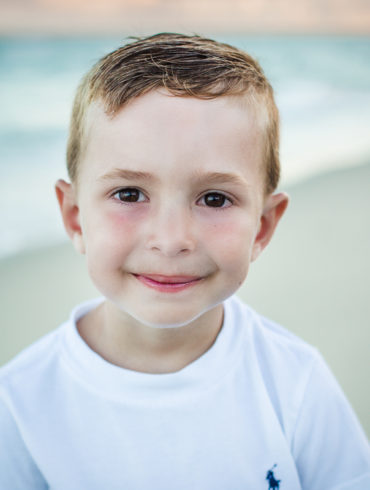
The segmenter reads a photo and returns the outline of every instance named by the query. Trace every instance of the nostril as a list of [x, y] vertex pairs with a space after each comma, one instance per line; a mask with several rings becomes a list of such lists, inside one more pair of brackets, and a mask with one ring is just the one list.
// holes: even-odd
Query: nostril
[[150, 247], [151, 250], [162, 254], [166, 256], [176, 256], [180, 254], [182, 255], [191, 253], [195, 247], [191, 244], [184, 246], [183, 244], [179, 245], [175, 243], [165, 243], [163, 242], [161, 243], [152, 244]]
[[179, 254], [186, 254], [191, 252], [195, 248], [196, 244], [194, 230], [191, 216], [189, 215], [189, 211], [181, 207], [174, 209], [173, 206], [169, 209], [168, 207], [157, 210], [150, 223], [147, 238], [147, 244], [148, 248], [154, 251], [159, 252], [167, 256], [175, 256]]

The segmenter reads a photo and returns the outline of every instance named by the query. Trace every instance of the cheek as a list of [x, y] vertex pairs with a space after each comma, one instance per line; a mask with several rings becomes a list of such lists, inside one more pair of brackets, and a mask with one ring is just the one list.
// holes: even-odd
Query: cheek
[[225, 219], [204, 228], [204, 238], [208, 246], [210, 252], [213, 256], [216, 262], [218, 262], [225, 268], [236, 271], [240, 269], [244, 271], [248, 268], [249, 259], [254, 239], [254, 227], [253, 223], [247, 220], [237, 219], [229, 220]]
[[135, 229], [141, 216], [141, 213], [130, 210], [120, 209], [120, 205], [117, 209], [113, 209], [106, 212], [102, 218], [102, 220], [111, 231], [112, 233], [125, 234], [129, 233], [133, 233]]
[[137, 227], [138, 218], [135, 213], [124, 212], [119, 209], [112, 209], [102, 213], [97, 213], [87, 221], [87, 232], [90, 237], [98, 237], [102, 239], [106, 238], [108, 240], [118, 238], [125, 236], [128, 237], [132, 235]]
[[241, 249], [240, 246], [243, 245], [243, 249], [247, 250], [254, 238], [254, 229], [255, 227], [251, 220], [241, 219], [237, 219], [223, 219], [204, 227], [204, 236], [215, 246], [221, 250], [223, 249], [226, 253]]
[[108, 210], [110, 211], [100, 214], [97, 213], [90, 217], [86, 221], [84, 234], [85, 236], [87, 255], [93, 257], [96, 261], [98, 257], [100, 262], [110, 263], [110, 261], [114, 263], [119, 255], [123, 255], [128, 252], [133, 245], [137, 231], [137, 220], [132, 214], [120, 212], [119, 210]]

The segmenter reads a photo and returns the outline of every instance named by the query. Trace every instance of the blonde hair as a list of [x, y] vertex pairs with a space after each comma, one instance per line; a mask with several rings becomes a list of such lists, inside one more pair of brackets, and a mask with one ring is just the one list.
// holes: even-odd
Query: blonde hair
[[137, 38], [132, 42], [119, 48], [100, 59], [83, 78], [77, 90], [72, 112], [67, 150], [67, 167], [71, 181], [76, 181], [78, 176], [78, 165], [83, 152], [85, 123], [88, 109], [93, 101], [101, 101], [107, 114], [112, 116], [131, 100], [150, 91], [160, 88], [164, 88], [174, 95], [210, 99], [227, 95], [247, 95], [260, 113], [265, 113], [263, 127], [265, 142], [264, 162], [265, 170], [265, 192], [270, 193], [276, 189], [280, 174], [279, 151], [279, 114], [274, 100], [273, 91], [259, 64], [247, 53], [227, 44], [198, 36], [190, 36], [173, 33], [161, 33], [145, 38]]

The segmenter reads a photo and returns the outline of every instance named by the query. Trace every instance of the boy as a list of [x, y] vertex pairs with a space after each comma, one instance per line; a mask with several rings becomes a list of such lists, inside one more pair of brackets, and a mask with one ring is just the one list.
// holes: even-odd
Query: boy
[[249, 308], [232, 296], [247, 276], [249, 265], [267, 245], [289, 201], [285, 193], [274, 193], [279, 180], [278, 115], [270, 86], [258, 64], [246, 54], [230, 46], [195, 36], [160, 34], [125, 45], [100, 60], [85, 77], [78, 90], [73, 111], [67, 157], [71, 183], [57, 181], [56, 190], [65, 227], [76, 249], [86, 255], [90, 276], [104, 297], [75, 308], [69, 321], [25, 351], [1, 370], [0, 441], [0, 488], [5, 490], [50, 488], [63, 490], [128, 489], [236, 490], [243, 489], [321, 490], [370, 488], [370, 458], [367, 443], [354, 414], [317, 351]]

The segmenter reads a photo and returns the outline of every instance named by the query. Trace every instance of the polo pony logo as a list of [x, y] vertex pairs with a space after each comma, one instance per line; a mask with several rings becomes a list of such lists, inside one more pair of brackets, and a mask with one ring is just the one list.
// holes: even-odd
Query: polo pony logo
[[269, 483], [269, 487], [268, 490], [279, 490], [280, 486], [280, 481], [282, 480], [276, 480], [274, 474], [272, 470], [277, 466], [276, 464], [269, 470], [268, 471], [266, 477], [266, 481], [267, 479]]

